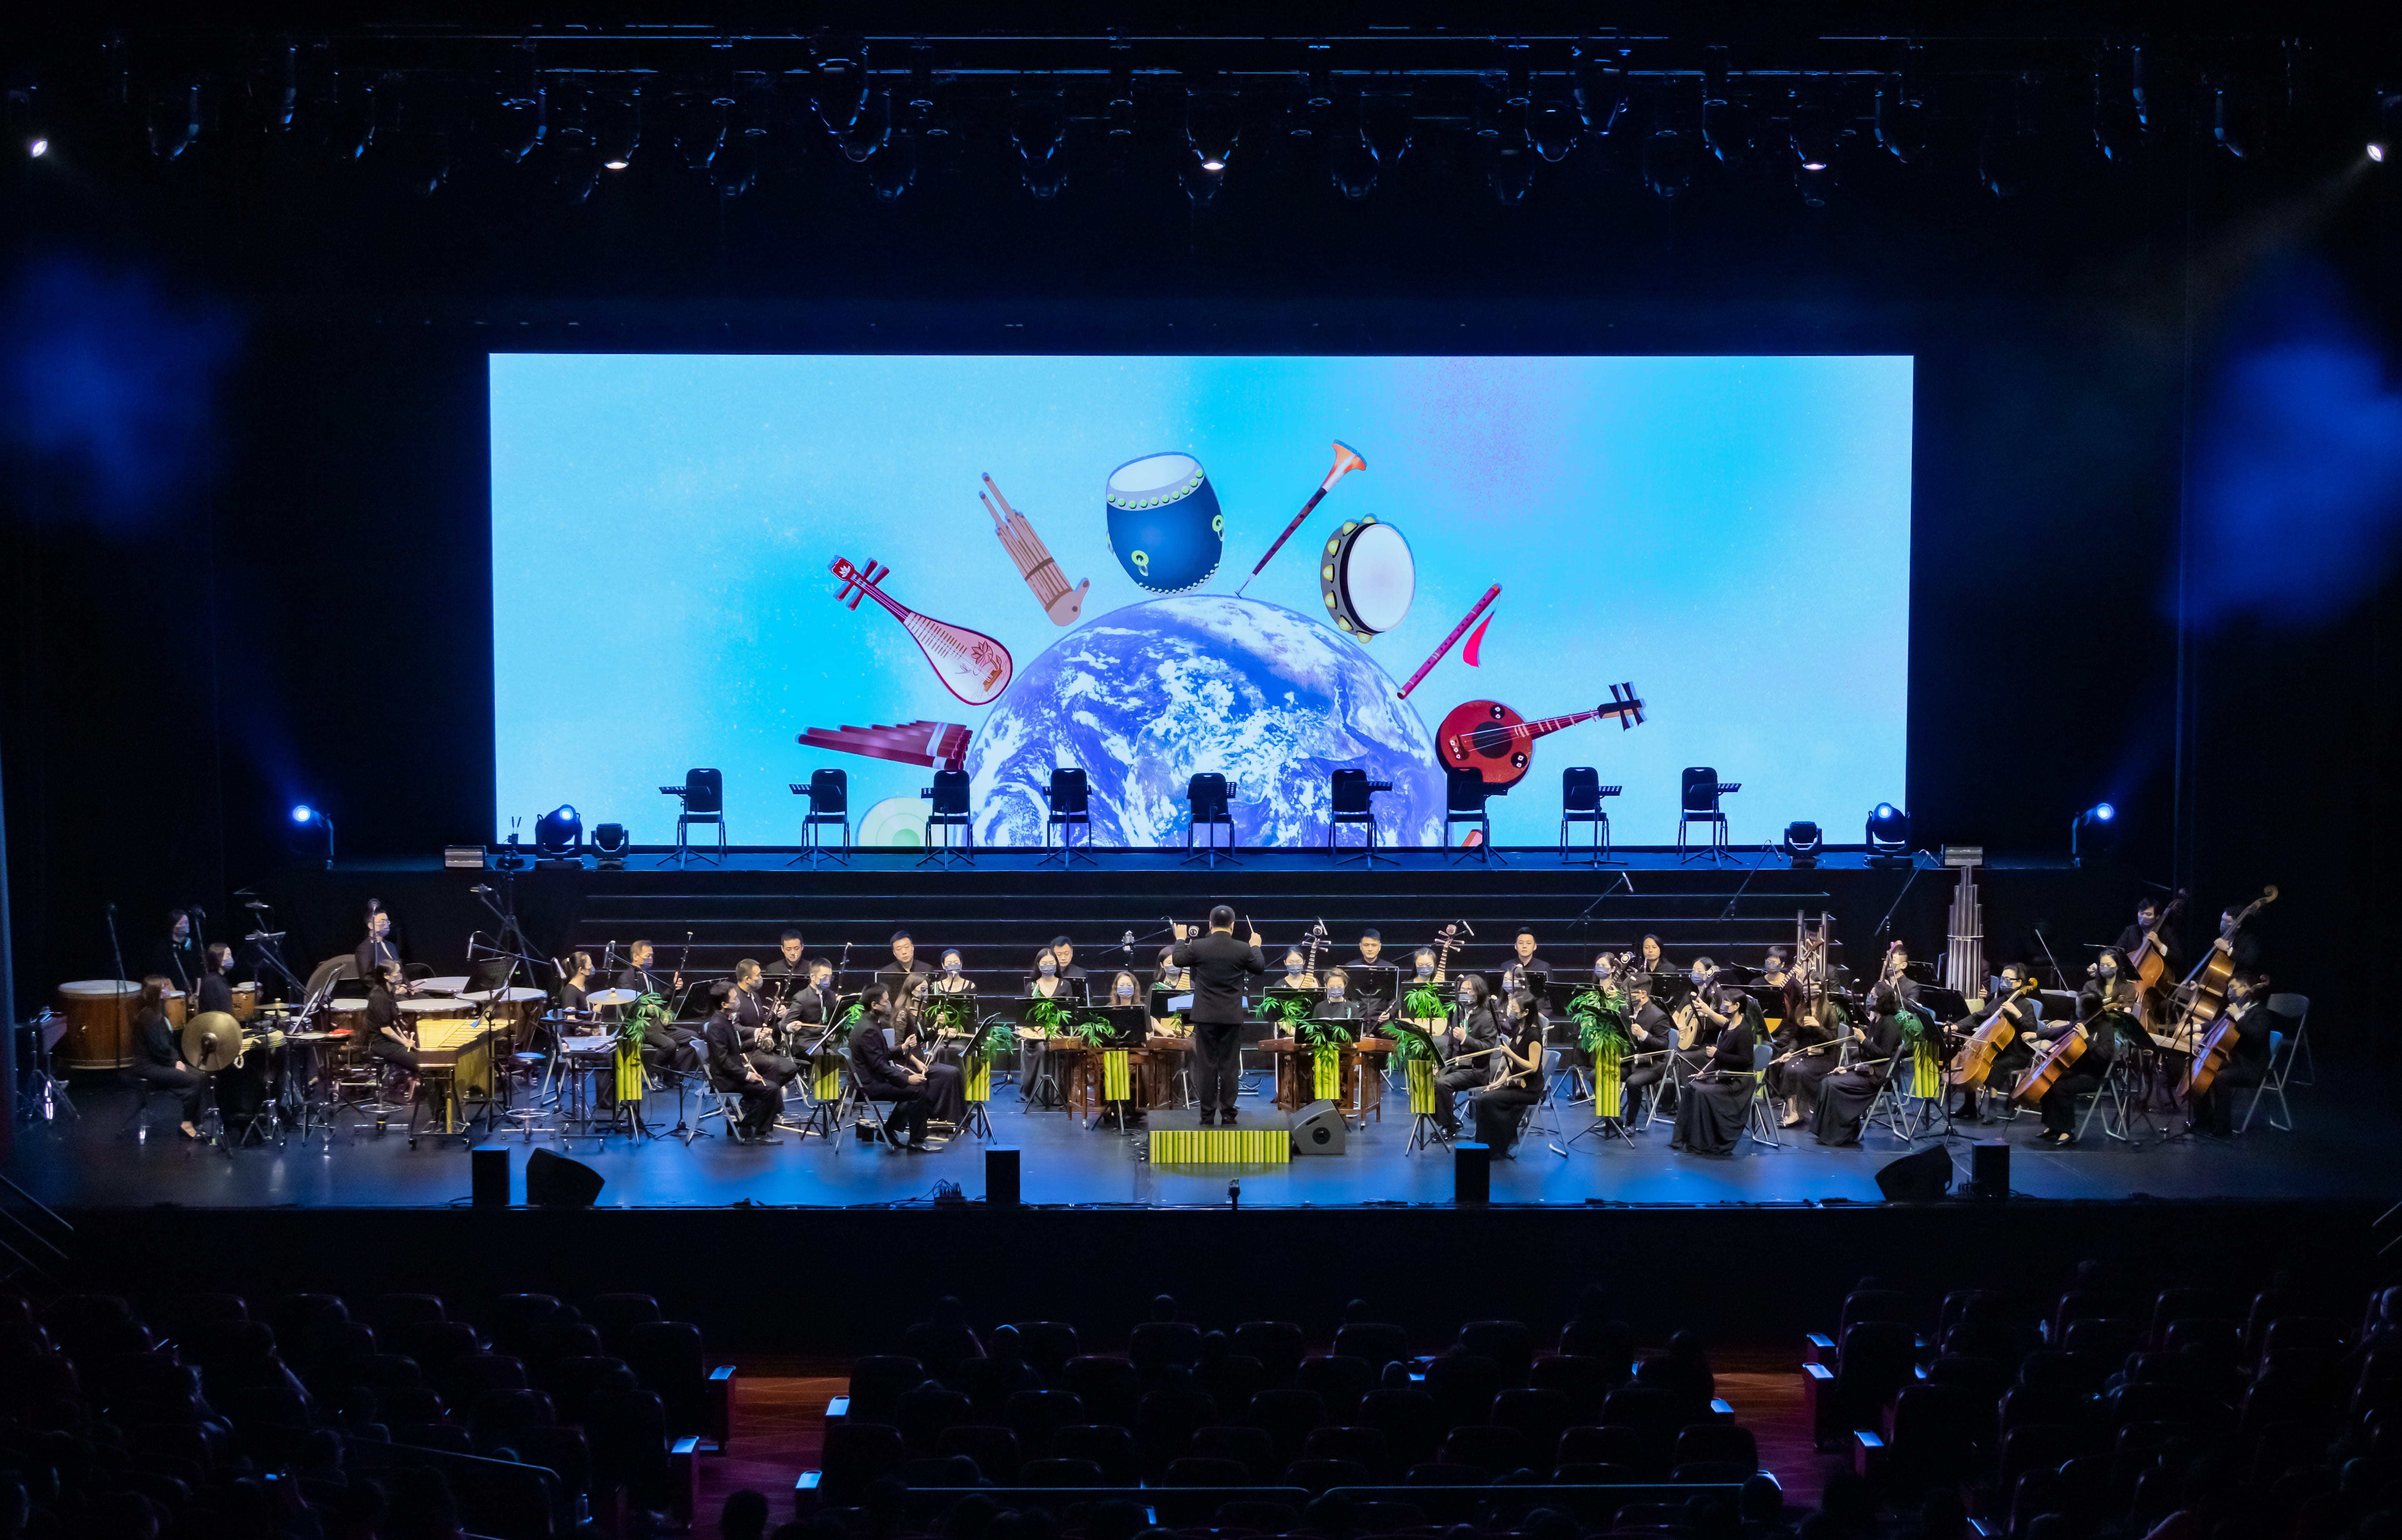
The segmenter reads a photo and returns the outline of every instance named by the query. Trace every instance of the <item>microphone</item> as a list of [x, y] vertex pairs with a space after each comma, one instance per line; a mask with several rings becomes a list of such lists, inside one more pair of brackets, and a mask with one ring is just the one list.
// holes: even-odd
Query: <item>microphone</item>
[[488, 896], [493, 891], [490, 885], [479, 884], [473, 887], [468, 890], [471, 894], [478, 896]]
[[1467, 921], [1463, 920], [1457, 923], [1459, 929], [1466, 935], [1471, 938], [1475, 935], [1471, 926]]
[[1122, 934], [1121, 950], [1129, 956], [1132, 955], [1135, 940], [1135, 933], [1129, 928]]
[[465, 962], [472, 966], [476, 960], [476, 947], [479, 935], [479, 931], [471, 930], [466, 948]]
[[197, 905], [187, 906], [187, 913], [196, 920], [206, 922], [209, 916], [206, 910]]

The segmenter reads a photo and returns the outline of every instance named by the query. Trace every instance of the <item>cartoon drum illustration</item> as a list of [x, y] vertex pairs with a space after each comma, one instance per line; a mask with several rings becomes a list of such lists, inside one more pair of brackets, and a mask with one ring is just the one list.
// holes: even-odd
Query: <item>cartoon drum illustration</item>
[[1408, 543], [1396, 528], [1372, 519], [1345, 521], [1322, 548], [1319, 571], [1321, 593], [1330, 618], [1341, 631], [1361, 641], [1399, 625], [1407, 614], [1415, 593], [1415, 563]]
[[1156, 594], [1178, 594], [1196, 589], [1213, 574], [1222, 556], [1224, 519], [1205, 471], [1193, 456], [1170, 452], [1149, 455], [1125, 463], [1110, 474], [1105, 488], [1108, 536], [1112, 553], [1138, 585]]

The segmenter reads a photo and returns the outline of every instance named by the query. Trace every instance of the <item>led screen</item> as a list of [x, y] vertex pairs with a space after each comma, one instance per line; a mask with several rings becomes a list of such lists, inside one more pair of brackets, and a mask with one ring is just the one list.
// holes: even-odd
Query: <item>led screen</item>
[[[678, 803], [659, 791], [696, 765], [720, 769], [735, 844], [795, 844], [807, 804], [788, 790], [821, 768], [844, 770], [855, 842], [917, 844], [935, 768], [950, 759], [967, 773], [979, 844], [1040, 844], [1054, 768], [1084, 769], [1100, 845], [1182, 845], [1193, 775], [1224, 775], [1242, 845], [1322, 846], [1338, 769], [1362, 770], [1387, 843], [1440, 844], [1452, 770], [1474, 775], [1498, 845], [1547, 845], [1558, 839], [1564, 770], [1587, 766], [1623, 793], [1605, 804], [1620, 844], [1672, 842], [1684, 768], [1708, 765], [1743, 789], [1726, 803], [1736, 842], [1769, 840], [1791, 818], [1816, 819], [1843, 837], [1875, 802], [1904, 797], [1912, 363], [1909, 357], [1042, 357], [495, 354], [490, 360], [497, 828], [566, 804], [649, 845], [671, 840]], [[1255, 577], [1254, 565], [1320, 490], [1316, 507]]]

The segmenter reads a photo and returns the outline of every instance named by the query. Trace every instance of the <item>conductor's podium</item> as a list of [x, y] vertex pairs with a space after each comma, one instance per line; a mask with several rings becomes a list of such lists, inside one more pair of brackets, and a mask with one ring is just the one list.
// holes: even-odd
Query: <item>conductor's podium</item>
[[1244, 1114], [1234, 1126], [1201, 1126], [1197, 1108], [1152, 1111], [1147, 1120], [1150, 1161], [1155, 1165], [1260, 1165], [1287, 1163], [1291, 1152], [1292, 1119], [1281, 1113]]

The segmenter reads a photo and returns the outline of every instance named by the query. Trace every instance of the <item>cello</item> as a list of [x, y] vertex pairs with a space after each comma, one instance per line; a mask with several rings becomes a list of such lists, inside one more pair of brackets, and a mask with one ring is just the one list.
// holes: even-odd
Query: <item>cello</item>
[[2004, 1018], [2004, 1009], [2037, 990], [2039, 982], [2028, 976], [2003, 998], [1953, 1055], [1946, 1079], [1954, 1089], [1981, 1087], [1989, 1078], [1995, 1059], [2017, 1038], [2020, 1030]]
[[2169, 1006], [2163, 987], [2167, 966], [2165, 948], [2159, 936], [2187, 901], [2187, 891], [2179, 888], [2129, 957], [2128, 976], [2136, 983], [2136, 1018], [2147, 1034], [2160, 1032]]
[[2189, 1100], [2206, 1092], [2234, 1049], [2235, 1024], [2224, 1019], [2225, 994], [2233, 974], [2231, 938], [2262, 908], [2278, 899], [2278, 887], [2268, 884], [2260, 897], [2236, 914], [2229, 935], [2221, 937], [2184, 987], [2186, 999], [2175, 1035], [2187, 1040], [2208, 1027], [2207, 1036], [2202, 1038], [2178, 1089], [2179, 1095]]

